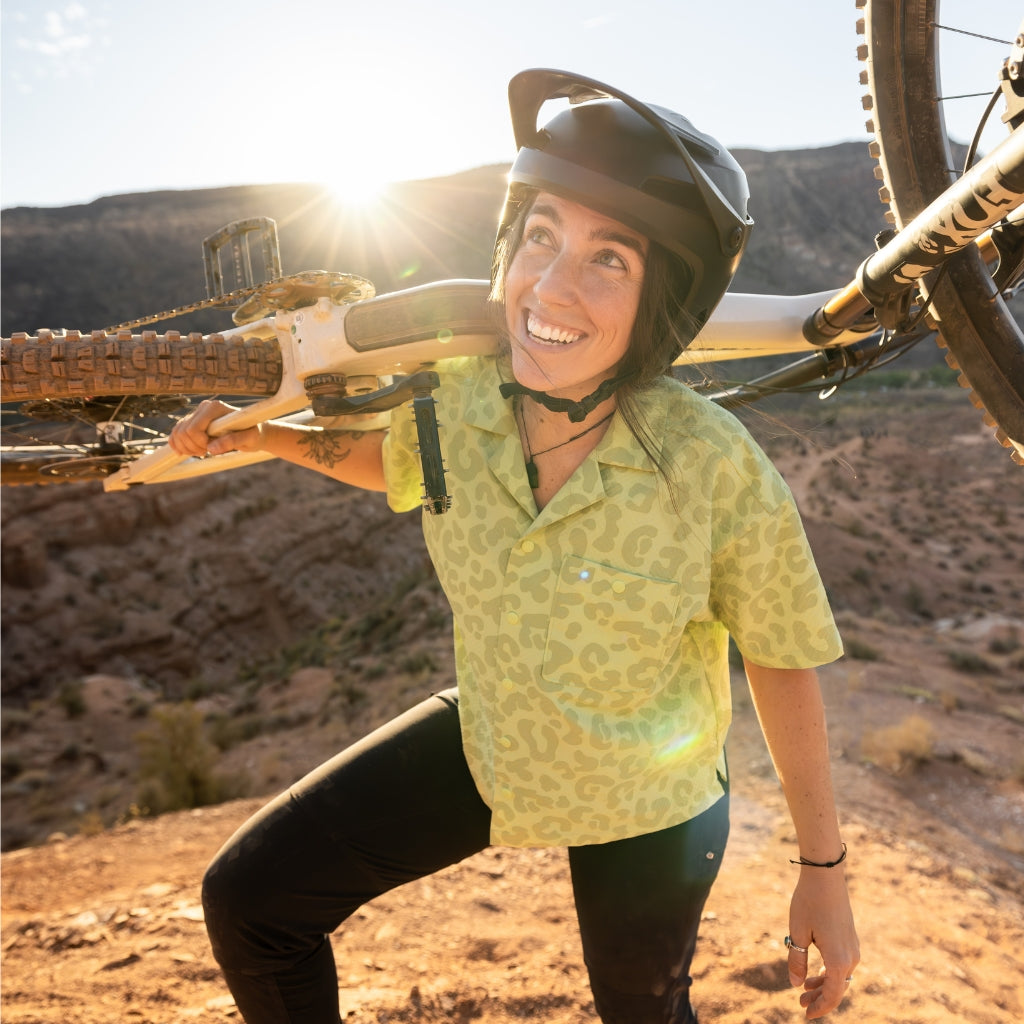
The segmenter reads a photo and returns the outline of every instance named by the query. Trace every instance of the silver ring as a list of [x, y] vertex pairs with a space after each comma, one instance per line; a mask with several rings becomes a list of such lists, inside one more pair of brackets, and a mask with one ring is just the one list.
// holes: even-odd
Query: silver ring
[[794, 951], [805, 954], [808, 954], [808, 948], [805, 948], [798, 945], [787, 935], [784, 941], [785, 946]]
[[848, 984], [852, 983], [853, 979], [853, 976], [850, 976], [845, 979], [845, 982]]

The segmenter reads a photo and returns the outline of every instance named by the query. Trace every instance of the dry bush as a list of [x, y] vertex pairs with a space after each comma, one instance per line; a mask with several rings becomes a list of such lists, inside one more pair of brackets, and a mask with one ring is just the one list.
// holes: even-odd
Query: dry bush
[[861, 741], [862, 754], [865, 759], [886, 771], [896, 775], [911, 770], [933, 758], [935, 744], [935, 733], [931, 724], [920, 715], [910, 715], [898, 723], [865, 734]]
[[223, 775], [215, 770], [217, 750], [204, 733], [202, 715], [188, 703], [151, 711], [151, 728], [136, 735], [140, 758], [140, 775], [139, 805], [152, 814], [215, 804], [244, 794], [244, 780]]

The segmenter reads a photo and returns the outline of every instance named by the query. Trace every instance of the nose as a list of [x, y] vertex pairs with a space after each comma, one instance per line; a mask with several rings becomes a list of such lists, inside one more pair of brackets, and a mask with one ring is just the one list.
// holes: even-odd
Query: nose
[[570, 305], [576, 301], [579, 292], [578, 269], [575, 263], [566, 252], [561, 251], [554, 254], [539, 272], [534, 287], [534, 292], [539, 301], [549, 306]]

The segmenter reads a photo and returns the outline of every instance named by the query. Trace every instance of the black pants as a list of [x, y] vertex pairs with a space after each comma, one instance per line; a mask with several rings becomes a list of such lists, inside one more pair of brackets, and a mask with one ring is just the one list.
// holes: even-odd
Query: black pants
[[[336, 1024], [340, 1021], [336, 970], [328, 935], [362, 904], [399, 885], [444, 868], [489, 846], [490, 812], [477, 793], [462, 752], [455, 690], [436, 695], [336, 756], [260, 811], [233, 836], [213, 861], [204, 880], [203, 899], [212, 948], [247, 1024]], [[728, 833], [728, 801], [726, 797], [691, 822], [637, 838], [568, 850], [582, 944], [597, 1012], [606, 1024], [682, 1024], [695, 1020], [689, 1002], [689, 973], [702, 909], [720, 865]]]

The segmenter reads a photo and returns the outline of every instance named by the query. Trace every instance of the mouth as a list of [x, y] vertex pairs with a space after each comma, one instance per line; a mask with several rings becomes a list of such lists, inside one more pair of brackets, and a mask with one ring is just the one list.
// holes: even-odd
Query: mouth
[[544, 345], [565, 346], [571, 345], [584, 337], [583, 333], [555, 325], [542, 320], [532, 313], [526, 312], [526, 331], [531, 340]]

